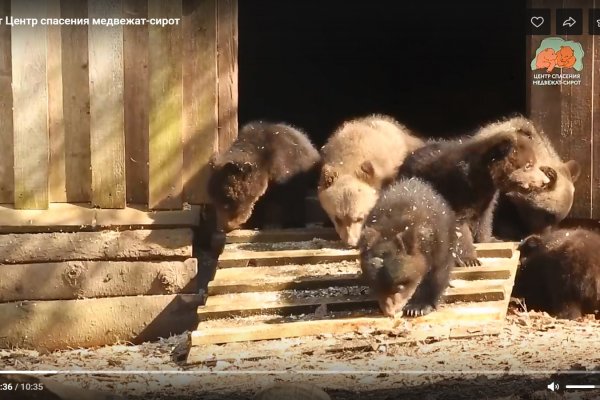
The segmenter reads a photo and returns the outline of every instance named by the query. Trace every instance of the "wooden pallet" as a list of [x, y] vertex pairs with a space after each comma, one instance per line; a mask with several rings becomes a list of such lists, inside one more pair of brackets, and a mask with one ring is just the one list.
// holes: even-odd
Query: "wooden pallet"
[[480, 267], [452, 269], [450, 287], [445, 291], [443, 303], [437, 311], [426, 316], [413, 319], [383, 317], [360, 277], [357, 250], [343, 248], [339, 242], [328, 240], [333, 237], [331, 230], [314, 228], [305, 230], [251, 231], [237, 231], [230, 234], [213, 281], [209, 283], [206, 303], [198, 309], [199, 323], [197, 330], [191, 333], [191, 348], [188, 358], [189, 364], [219, 359], [256, 358], [278, 354], [289, 355], [291, 351], [310, 352], [333, 349], [372, 347], [372, 340], [347, 336], [357, 332], [383, 333], [387, 342], [404, 342], [499, 333], [508, 305], [518, 262], [518, 253], [515, 243], [494, 243], [477, 245], [477, 252], [484, 264]]

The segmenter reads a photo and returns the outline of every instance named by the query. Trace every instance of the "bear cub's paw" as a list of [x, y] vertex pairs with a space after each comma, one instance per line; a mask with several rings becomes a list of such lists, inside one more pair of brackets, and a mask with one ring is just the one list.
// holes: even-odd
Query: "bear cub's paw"
[[414, 301], [411, 300], [404, 306], [403, 311], [403, 315], [407, 317], [418, 317], [426, 315], [436, 310], [436, 307], [430, 304], [424, 302]]

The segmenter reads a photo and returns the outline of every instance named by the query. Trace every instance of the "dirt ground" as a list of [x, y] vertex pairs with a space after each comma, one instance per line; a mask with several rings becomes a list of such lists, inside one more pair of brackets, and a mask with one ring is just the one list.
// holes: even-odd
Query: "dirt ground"
[[[121, 395], [129, 399], [249, 399], [256, 391], [275, 382], [310, 382], [323, 388], [335, 399], [507, 399], [600, 398], [600, 390], [575, 391], [569, 390], [559, 395], [545, 388], [553, 380], [562, 386], [566, 384], [600, 384], [600, 321], [585, 319], [578, 321], [561, 321], [540, 313], [523, 313], [511, 307], [503, 332], [498, 336], [484, 336], [466, 339], [384, 346], [377, 349], [306, 355], [293, 355], [289, 357], [227, 362], [189, 366], [184, 363], [187, 349], [187, 333], [156, 342], [133, 346], [124, 344], [94, 349], [80, 349], [43, 354], [25, 350], [0, 350], [0, 364], [3, 370], [53, 370], [104, 371], [100, 373], [44, 375], [47, 379]], [[120, 374], [125, 370], [147, 371], [146, 373]], [[588, 371], [584, 374], [575, 374], [574, 371]], [[558, 375], [554, 372], [559, 370], [566, 371]]]

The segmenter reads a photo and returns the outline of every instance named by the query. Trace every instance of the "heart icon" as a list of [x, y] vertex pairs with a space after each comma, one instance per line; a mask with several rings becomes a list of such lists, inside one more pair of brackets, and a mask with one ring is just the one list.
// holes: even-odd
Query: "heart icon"
[[539, 16], [535, 16], [531, 18], [531, 22], [534, 27], [539, 28], [544, 22], [544, 18]]

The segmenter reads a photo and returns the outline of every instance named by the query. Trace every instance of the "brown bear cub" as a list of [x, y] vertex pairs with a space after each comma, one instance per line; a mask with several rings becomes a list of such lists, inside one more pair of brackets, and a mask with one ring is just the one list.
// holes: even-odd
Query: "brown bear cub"
[[492, 240], [492, 226], [493, 212], [499, 189], [508, 183], [506, 177], [515, 170], [535, 163], [535, 157], [529, 132], [511, 128], [496, 122], [485, 127], [472, 137], [445, 141], [433, 141], [408, 156], [399, 171], [398, 178], [417, 177], [430, 183], [446, 200], [457, 215], [460, 233], [457, 264], [464, 266], [481, 265], [475, 254], [474, 242], [487, 242]]
[[545, 311], [554, 316], [566, 319], [574, 319], [586, 314], [598, 314], [600, 307], [600, 242], [600, 234], [584, 229], [560, 229], [541, 235], [531, 235], [519, 245], [521, 265], [516, 274], [513, 296], [524, 298], [526, 306], [530, 309]]
[[518, 169], [508, 176], [509, 184], [501, 193], [498, 202], [497, 210], [494, 216], [493, 233], [499, 239], [512, 241], [521, 240], [527, 236], [536, 233], [541, 233], [547, 229], [555, 226], [565, 218], [572, 207], [574, 196], [574, 184], [577, 180], [581, 172], [579, 163], [574, 160], [563, 162], [546, 136], [534, 126], [533, 122], [523, 117], [515, 117], [504, 123], [518, 129], [531, 131], [536, 158], [536, 164], [531, 168]]
[[320, 157], [318, 152], [309, 139], [303, 132], [286, 124], [255, 121], [247, 124], [241, 129], [236, 140], [228, 150], [221, 154], [213, 156], [211, 160], [212, 173], [208, 183], [208, 193], [217, 211], [217, 225], [220, 230], [228, 232], [241, 226], [252, 216], [257, 228], [275, 224], [285, 227], [301, 226], [304, 222], [305, 200], [306, 194], [310, 188], [316, 186]]
[[383, 191], [375, 206], [367, 217], [359, 242], [361, 267], [364, 278], [376, 296], [381, 309], [385, 315], [392, 316], [401, 311], [408, 316], [423, 316], [435, 310], [442, 294], [448, 286], [450, 269], [453, 264], [457, 238], [456, 216], [443, 197], [427, 183], [416, 178], [398, 180]]
[[399, 167], [409, 153], [423, 144], [421, 140], [411, 135], [406, 128], [389, 116], [373, 115], [366, 117], [347, 121], [333, 134], [321, 150], [323, 164], [318, 189], [318, 196], [322, 207], [329, 217], [343, 242], [356, 247], [365, 218], [377, 200], [380, 190], [393, 181]]

